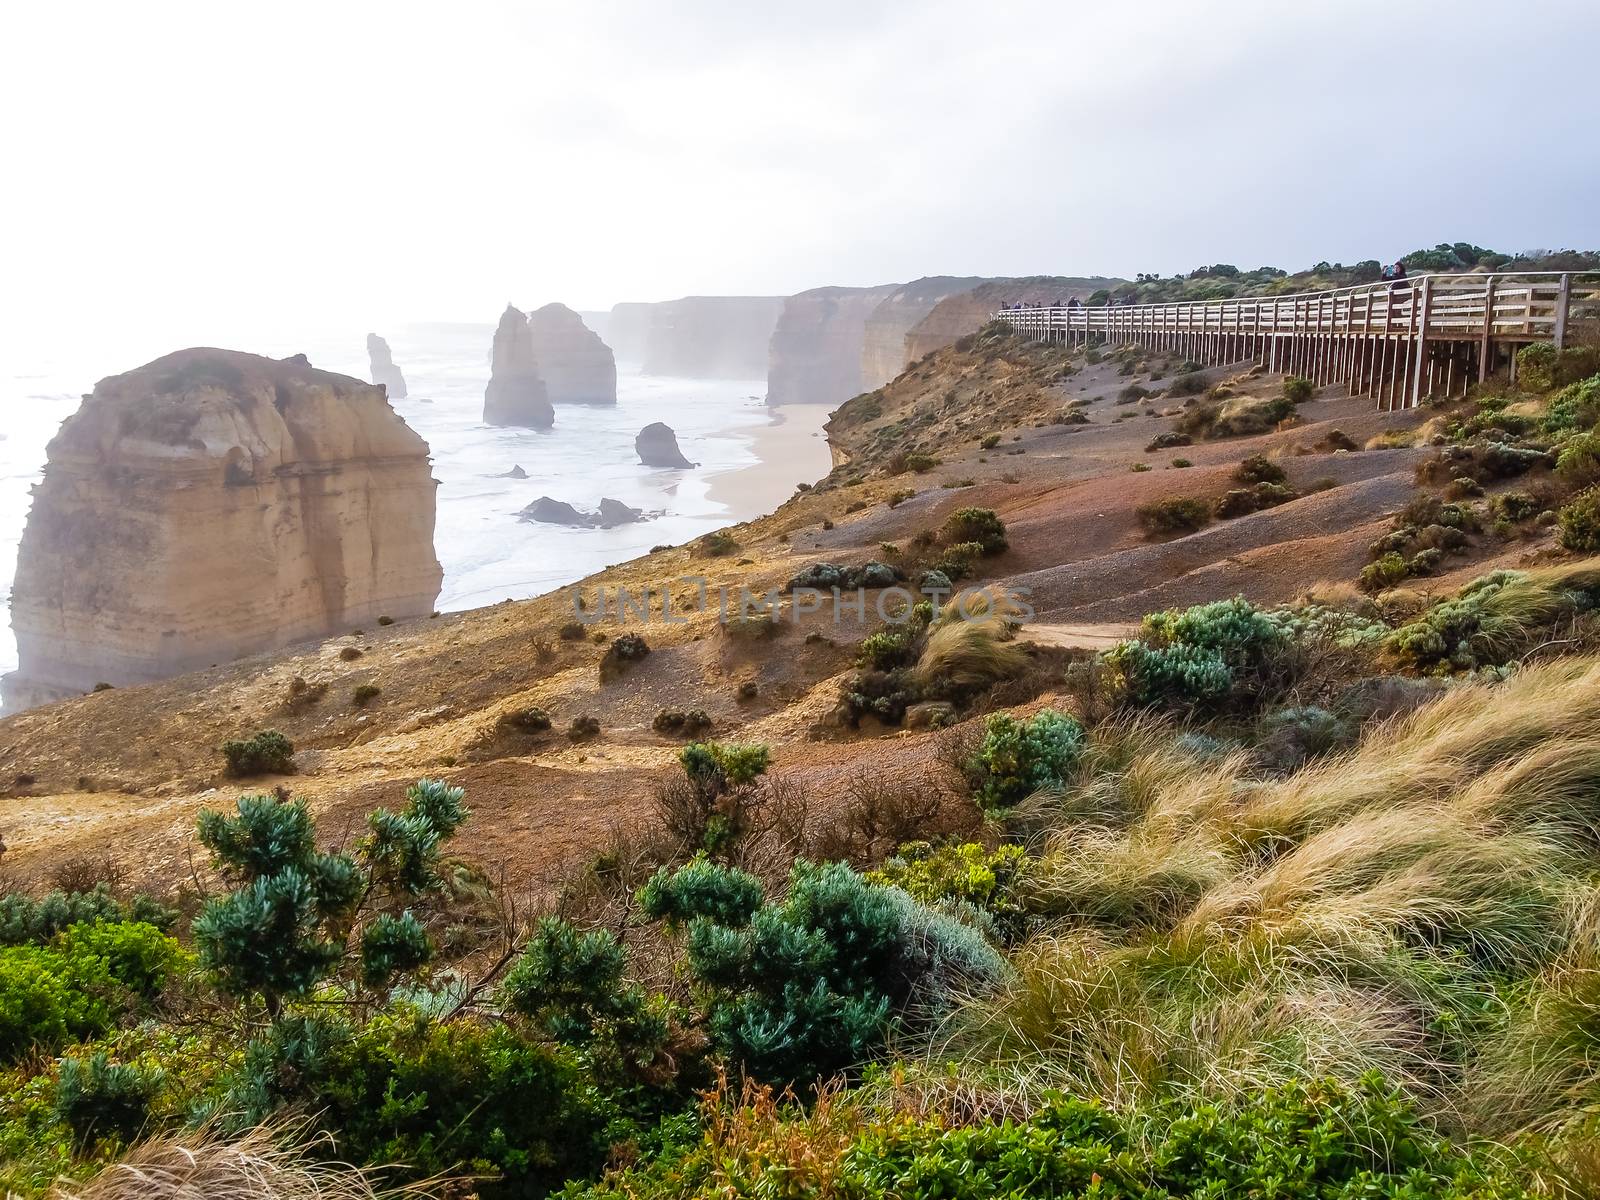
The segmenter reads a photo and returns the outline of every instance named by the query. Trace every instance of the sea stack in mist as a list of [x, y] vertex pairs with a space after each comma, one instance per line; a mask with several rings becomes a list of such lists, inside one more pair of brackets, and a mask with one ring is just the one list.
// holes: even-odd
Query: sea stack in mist
[[393, 361], [390, 349], [385, 339], [374, 333], [369, 333], [366, 338], [370, 362], [370, 374], [373, 383], [384, 386], [390, 399], [404, 399], [408, 394], [403, 374]]
[[643, 428], [636, 438], [636, 450], [642, 463], [651, 467], [671, 469], [686, 469], [695, 465], [684, 457], [680, 450], [673, 430], [663, 422], [655, 422]]
[[393, 411], [379, 386], [311, 367], [300, 355], [283, 361], [219, 349], [190, 349], [101, 381], [51, 442], [21, 542], [11, 608], [21, 667], [2, 683], [7, 712], [91, 690], [97, 683], [138, 684], [376, 621], [381, 616], [403, 619], [432, 612], [443, 575], [434, 551], [435, 492], [426, 443]]
[[550, 303], [531, 313], [527, 318], [535, 363], [547, 390], [549, 400], [554, 403], [615, 404], [617, 372], [612, 350], [587, 326], [577, 312], [559, 303]]
[[532, 335], [526, 315], [508, 303], [494, 335], [490, 380], [486, 388], [483, 421], [491, 425], [550, 429], [554, 423], [554, 412], [534, 354]]

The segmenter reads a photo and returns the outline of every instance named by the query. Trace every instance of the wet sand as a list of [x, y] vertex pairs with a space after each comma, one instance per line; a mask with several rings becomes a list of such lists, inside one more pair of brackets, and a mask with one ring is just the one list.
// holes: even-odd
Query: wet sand
[[832, 460], [822, 427], [833, 410], [829, 406], [796, 404], [773, 408], [770, 421], [752, 431], [747, 427], [728, 432], [750, 438], [758, 463], [708, 476], [707, 498], [727, 506], [736, 520], [748, 520], [771, 512], [791, 496], [799, 482], [815, 482], [831, 470]]

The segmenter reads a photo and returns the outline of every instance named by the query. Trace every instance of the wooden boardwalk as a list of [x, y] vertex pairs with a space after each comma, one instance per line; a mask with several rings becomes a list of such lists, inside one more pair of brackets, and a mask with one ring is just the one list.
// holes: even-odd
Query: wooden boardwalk
[[1211, 365], [1256, 360], [1268, 369], [1304, 375], [1320, 385], [1346, 383], [1352, 395], [1370, 395], [1385, 410], [1414, 407], [1430, 396], [1462, 392], [1506, 363], [1514, 378], [1516, 349], [1540, 340], [1562, 347], [1580, 335], [1587, 341], [1600, 335], [1600, 273], [1561, 273], [1426, 275], [1322, 292], [1206, 301], [1106, 306], [1018, 306], [992, 314], [1027, 337], [1066, 343], [1141, 344]]

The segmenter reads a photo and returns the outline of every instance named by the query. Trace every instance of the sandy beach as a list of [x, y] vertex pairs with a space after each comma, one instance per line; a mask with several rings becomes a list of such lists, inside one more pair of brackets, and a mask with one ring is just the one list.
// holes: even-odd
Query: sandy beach
[[726, 505], [736, 520], [747, 520], [771, 512], [792, 495], [798, 482], [814, 482], [828, 473], [833, 463], [822, 427], [834, 409], [820, 404], [795, 404], [773, 409], [768, 422], [753, 429], [742, 427], [728, 432], [750, 439], [758, 462], [749, 466], [721, 472], [707, 478], [707, 499]]

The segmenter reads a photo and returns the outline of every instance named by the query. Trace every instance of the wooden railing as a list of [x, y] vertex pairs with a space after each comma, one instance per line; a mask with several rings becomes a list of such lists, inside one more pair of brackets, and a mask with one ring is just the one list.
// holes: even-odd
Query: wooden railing
[[1432, 394], [1463, 392], [1474, 377], [1482, 381], [1506, 358], [1514, 375], [1516, 347], [1543, 340], [1562, 347], [1578, 334], [1590, 339], [1600, 333], [1600, 273], [1425, 275], [1321, 292], [1205, 301], [1103, 306], [1022, 304], [992, 314], [1027, 337], [1058, 342], [1138, 343], [1211, 364], [1256, 360], [1269, 369], [1305, 375], [1321, 384], [1344, 383], [1353, 394], [1374, 396], [1385, 409], [1413, 407]]

